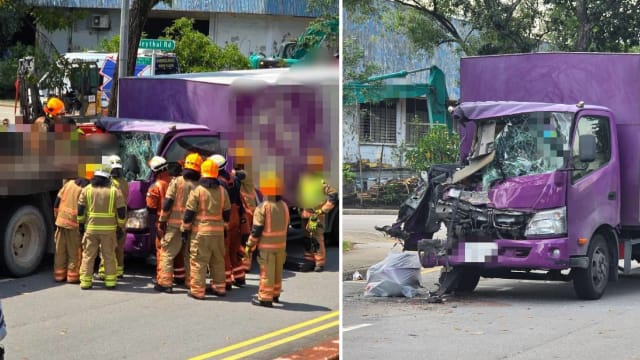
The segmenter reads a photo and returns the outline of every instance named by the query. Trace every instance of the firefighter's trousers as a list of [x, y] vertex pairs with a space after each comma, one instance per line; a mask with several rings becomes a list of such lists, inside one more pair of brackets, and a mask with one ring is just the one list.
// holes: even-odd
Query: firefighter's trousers
[[55, 248], [54, 271], [54, 279], [57, 281], [63, 281], [65, 280], [70, 283], [74, 283], [79, 281], [79, 271], [82, 255], [82, 250], [80, 244], [80, 235], [77, 229], [69, 229], [61, 227], [57, 227], [55, 234]]
[[104, 259], [105, 275], [104, 282], [107, 287], [115, 286], [117, 277], [116, 270], [116, 260], [115, 256], [116, 238], [115, 230], [111, 233], [105, 234], [85, 233], [83, 240], [83, 248], [82, 263], [80, 271], [80, 281], [81, 287], [88, 287], [92, 285], [94, 263], [100, 248]]
[[221, 294], [226, 294], [225, 283], [225, 259], [224, 236], [221, 230], [220, 234], [210, 235], [206, 235], [198, 233], [192, 234], [190, 246], [190, 262], [191, 294], [196, 297], [201, 298], [205, 297], [206, 279], [207, 268], [211, 275], [211, 288]]
[[[181, 270], [184, 279], [184, 265], [182, 269], [177, 268], [176, 263], [186, 264], [188, 268], [188, 259], [184, 258], [186, 253], [183, 248], [187, 245], [183, 244], [180, 229], [173, 227], [168, 227], [166, 232], [160, 243], [160, 248], [158, 260], [158, 265], [157, 280], [158, 284], [165, 287], [169, 287], [173, 286], [174, 277], [178, 278], [178, 271]], [[188, 285], [188, 276], [187, 276], [184, 283]], [[177, 258], [182, 257], [182, 259]]]
[[258, 296], [259, 300], [264, 301], [273, 301], [273, 297], [279, 297], [282, 290], [282, 279], [283, 267], [286, 257], [286, 249], [272, 250], [259, 249], [258, 262], [260, 266], [260, 278]]
[[315, 266], [325, 266], [326, 258], [326, 250], [324, 238], [324, 230], [318, 226], [318, 229], [313, 233], [307, 231], [307, 236], [312, 237], [317, 240], [319, 246], [317, 251], [313, 253], [310, 249], [305, 249], [304, 258], [309, 261], [315, 262]]

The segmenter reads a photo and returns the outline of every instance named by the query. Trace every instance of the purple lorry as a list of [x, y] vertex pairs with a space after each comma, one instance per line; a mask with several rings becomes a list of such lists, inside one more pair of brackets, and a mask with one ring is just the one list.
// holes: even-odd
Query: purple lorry
[[[443, 266], [440, 283], [448, 291], [474, 291], [480, 277], [573, 281], [575, 292], [581, 299], [598, 299], [604, 294], [608, 282], [618, 280], [619, 259], [624, 259], [623, 273], [629, 273], [631, 259], [640, 260], [640, 217], [640, 119], [640, 89], [636, 75], [640, 75], [640, 54], [538, 53], [464, 58], [461, 62], [461, 103], [453, 112], [453, 119], [459, 125], [461, 140], [459, 164], [433, 166], [423, 177], [426, 181], [422, 195], [423, 240], [418, 241], [417, 247], [423, 267]], [[441, 223], [447, 227], [447, 239], [430, 239]]]

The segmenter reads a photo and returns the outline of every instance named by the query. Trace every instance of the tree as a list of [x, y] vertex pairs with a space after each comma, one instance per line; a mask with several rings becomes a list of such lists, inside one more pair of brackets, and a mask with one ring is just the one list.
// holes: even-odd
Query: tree
[[431, 52], [438, 46], [445, 44], [456, 44], [462, 53], [468, 55], [528, 52], [536, 50], [543, 41], [546, 34], [545, 28], [540, 25], [547, 11], [540, 0], [479, 0], [475, 1], [447, 0], [396, 0], [392, 11], [386, 13], [387, 26], [406, 35], [416, 47]]
[[120, 37], [119, 35], [115, 35], [109, 39], [103, 38], [98, 46], [98, 50], [111, 53], [119, 51]]
[[549, 29], [555, 29], [551, 33], [550, 40], [557, 48], [567, 51], [597, 51], [628, 52], [635, 46], [639, 46], [640, 20], [640, 0], [592, 0], [588, 1], [584, 0], [571, 1], [567, 0], [546, 0], [545, 4], [553, 9], [547, 21]]
[[432, 125], [426, 135], [417, 142], [415, 147], [408, 149], [405, 155], [406, 161], [410, 168], [420, 171], [425, 170], [430, 166], [434, 164], [453, 163], [457, 161], [459, 154], [459, 145], [460, 139], [458, 134], [452, 133], [443, 125]]
[[194, 29], [194, 19], [181, 18], [174, 21], [172, 25], [168, 27], [164, 30], [165, 38], [174, 40], [176, 44], [175, 52], [178, 57], [181, 69], [184, 73], [215, 71], [237, 69], [245, 69], [249, 68], [249, 63], [248, 58], [241, 53], [235, 43], [229, 43], [222, 48], [212, 42], [208, 36]]
[[[129, 22], [128, 45], [127, 55], [126, 74], [119, 74], [119, 65], [114, 69], [113, 83], [111, 92], [111, 96], [108, 108], [108, 116], [116, 116], [117, 108], [117, 102], [119, 79], [122, 76], [134, 76], [138, 47], [146, 21], [151, 10], [154, 6], [161, 2], [160, 0], [132, 0]], [[172, 0], [162, 0], [164, 2], [170, 5]]]

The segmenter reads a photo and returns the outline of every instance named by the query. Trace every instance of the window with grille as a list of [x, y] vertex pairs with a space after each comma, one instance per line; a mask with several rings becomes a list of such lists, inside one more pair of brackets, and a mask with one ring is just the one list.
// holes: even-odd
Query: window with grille
[[406, 136], [405, 141], [407, 145], [416, 145], [420, 138], [427, 134], [429, 127], [429, 121], [427, 109], [427, 102], [426, 98], [410, 98], [406, 100]]
[[360, 142], [382, 143], [389, 144], [396, 144], [396, 100], [387, 100], [377, 103], [366, 103], [360, 105], [360, 120], [359, 124], [360, 136]]

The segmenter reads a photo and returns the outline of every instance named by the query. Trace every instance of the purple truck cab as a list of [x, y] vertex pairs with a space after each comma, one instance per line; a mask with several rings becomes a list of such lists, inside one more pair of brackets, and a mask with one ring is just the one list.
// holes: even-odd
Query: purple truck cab
[[640, 101], [640, 56], [624, 54], [541, 53], [535, 54], [463, 58], [461, 65], [461, 103], [452, 114], [461, 131], [460, 164], [445, 175], [446, 180], [429, 183], [436, 195], [433, 207], [440, 221], [447, 226], [447, 239], [423, 240], [418, 245], [423, 267], [445, 265], [443, 273], [455, 272], [458, 279], [452, 290], [472, 291], [481, 277], [514, 278], [573, 281], [576, 294], [582, 299], [596, 299], [602, 296], [609, 281], [617, 281], [619, 259], [624, 259], [624, 273], [630, 272], [630, 259], [640, 259], [640, 248], [635, 247], [640, 229], [640, 156]]

